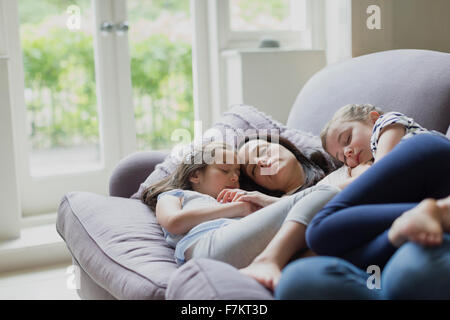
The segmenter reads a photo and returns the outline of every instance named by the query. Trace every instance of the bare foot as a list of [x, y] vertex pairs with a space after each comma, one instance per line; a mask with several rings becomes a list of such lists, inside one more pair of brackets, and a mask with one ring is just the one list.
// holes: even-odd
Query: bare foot
[[412, 209], [404, 213], [398, 218], [394, 222], [389, 230], [388, 237], [392, 244], [397, 247], [400, 247], [404, 242], [409, 241], [415, 242], [425, 246], [435, 246], [442, 243], [443, 233], [443, 221], [444, 209], [437, 205], [437, 201], [433, 199], [425, 199]]
[[449, 196], [443, 199], [441, 199], [436, 202], [439, 207], [441, 208], [443, 216], [442, 217], [442, 225], [444, 232], [450, 233], [450, 194]]
[[250, 265], [245, 268], [238, 270], [246, 275], [251, 277], [272, 291], [273, 291], [277, 284], [281, 275], [281, 271], [279, 267], [274, 263], [268, 260], [254, 260]]

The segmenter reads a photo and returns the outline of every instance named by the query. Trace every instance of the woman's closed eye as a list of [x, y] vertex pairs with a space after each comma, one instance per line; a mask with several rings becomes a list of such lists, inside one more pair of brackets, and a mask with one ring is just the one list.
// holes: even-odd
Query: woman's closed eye
[[264, 146], [260, 148], [259, 151], [259, 156], [263, 155], [264, 154], [265, 154], [267, 147], [268, 146]]
[[247, 168], [250, 168], [249, 173], [251, 174], [247, 174], [252, 178], [255, 177], [255, 173], [257, 168], [257, 165], [255, 164], [251, 164], [247, 166], [249, 167]]

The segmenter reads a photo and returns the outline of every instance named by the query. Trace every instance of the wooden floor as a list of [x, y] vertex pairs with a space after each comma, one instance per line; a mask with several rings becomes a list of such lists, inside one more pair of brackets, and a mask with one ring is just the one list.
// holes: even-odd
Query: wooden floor
[[70, 263], [65, 263], [43, 268], [39, 268], [15, 272], [11, 272], [0, 274], [0, 300], [79, 300], [76, 290], [70, 289], [71, 277], [70, 269], [68, 270]]

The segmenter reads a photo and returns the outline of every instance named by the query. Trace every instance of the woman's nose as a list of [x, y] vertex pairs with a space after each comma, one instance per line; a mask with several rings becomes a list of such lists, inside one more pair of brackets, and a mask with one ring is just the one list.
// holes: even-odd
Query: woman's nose
[[270, 160], [269, 160], [265, 158], [259, 158], [257, 162], [258, 166], [263, 167], [270, 166]]

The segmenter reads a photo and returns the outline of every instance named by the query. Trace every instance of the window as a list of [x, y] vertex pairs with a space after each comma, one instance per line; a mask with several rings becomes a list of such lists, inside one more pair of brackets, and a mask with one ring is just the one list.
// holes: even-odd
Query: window
[[107, 195], [109, 178], [118, 161], [136, 150], [167, 149], [179, 141], [171, 141], [172, 132], [179, 127], [194, 132], [193, 74], [192, 67], [192, 32], [189, 0], [78, 0], [0, 1], [5, 22], [11, 65], [12, 108], [16, 138], [17, 168], [21, 209], [23, 217], [55, 212], [63, 195], [74, 190], [80, 190]]
[[[76, 171], [82, 171], [101, 165], [99, 133], [99, 123], [95, 79], [93, 36], [94, 31], [93, 14], [89, 0], [68, 1], [32, 0], [19, 0], [20, 38], [23, 58], [25, 85], [24, 91], [27, 121], [26, 125], [30, 147], [29, 165], [32, 176], [45, 176]], [[72, 6], [79, 14], [79, 25], [72, 30], [68, 29], [68, 12]]]
[[225, 0], [218, 3], [220, 9], [219, 18], [224, 39], [224, 49], [243, 48], [254, 48], [258, 47], [261, 40], [265, 38], [269, 38], [278, 41], [282, 47], [286, 47], [311, 48], [311, 41], [310, 14], [312, 5], [310, 0], [269, 0], [265, 1], [253, 0]]
[[192, 25], [190, 15], [190, 2], [185, 0], [157, 1], [127, 0], [128, 21], [130, 25], [129, 36], [133, 98], [136, 127], [137, 146], [138, 150], [151, 149], [167, 149], [173, 146], [176, 142], [171, 140], [171, 135], [174, 130], [180, 128], [187, 129], [193, 138], [194, 121], [192, 62]]
[[276, 30], [297, 30], [302, 31], [306, 29], [305, 13], [306, 9], [306, 3], [302, 0], [269, 0], [265, 1], [255, 0], [232, 0], [229, 2], [230, 10], [230, 29], [233, 31], [253, 31]]

